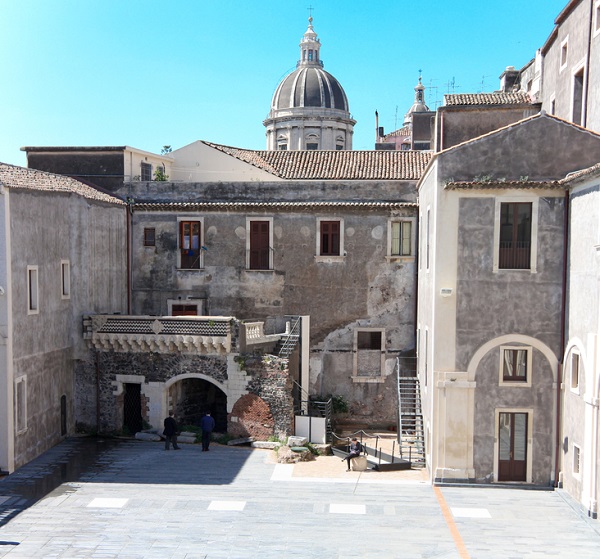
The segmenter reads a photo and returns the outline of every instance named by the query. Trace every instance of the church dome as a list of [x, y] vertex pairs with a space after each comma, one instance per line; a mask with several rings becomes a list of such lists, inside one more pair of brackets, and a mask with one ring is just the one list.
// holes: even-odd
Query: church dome
[[349, 113], [349, 104], [345, 93], [339, 81], [329, 73], [319, 67], [311, 66], [301, 66], [284, 78], [274, 94], [271, 106], [274, 110], [307, 107], [314, 107], [341, 110]]
[[320, 54], [321, 43], [314, 30], [310, 16], [309, 25], [300, 42], [300, 58], [295, 69], [280, 82], [273, 95], [269, 114], [263, 123], [267, 129], [267, 150], [328, 150], [351, 149], [353, 129], [355, 122], [350, 113], [348, 100], [343, 88], [336, 78], [324, 70]]

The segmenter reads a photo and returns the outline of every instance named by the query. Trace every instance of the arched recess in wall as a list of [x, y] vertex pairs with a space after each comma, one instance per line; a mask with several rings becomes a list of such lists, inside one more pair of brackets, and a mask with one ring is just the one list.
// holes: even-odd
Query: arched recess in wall
[[501, 345], [513, 343], [517, 343], [530, 346], [541, 352], [547, 360], [551, 368], [553, 377], [553, 382], [556, 384], [558, 367], [558, 360], [554, 352], [545, 344], [539, 340], [529, 336], [518, 334], [511, 334], [498, 337], [490, 340], [478, 348], [470, 361], [467, 369], [469, 381], [475, 381], [475, 375], [480, 362], [488, 352]]
[[[571, 386], [573, 389], [573, 382], [574, 356], [576, 359], [577, 379], [577, 385], [579, 385], [579, 379], [583, 373], [584, 376], [588, 370], [587, 355], [585, 345], [581, 339], [575, 336], [574, 338], [570, 339], [565, 350], [563, 364], [563, 377], [562, 381], [567, 387]], [[598, 379], [593, 380], [595, 392], [597, 394], [598, 385], [597, 383]]]
[[216, 421], [215, 431], [220, 432], [227, 432], [227, 408], [228, 394], [225, 386], [211, 377], [200, 373], [185, 373], [172, 378], [165, 382], [164, 391], [164, 397], [169, 411], [174, 411], [181, 426], [190, 425], [199, 426], [202, 418], [206, 412], [210, 412]]

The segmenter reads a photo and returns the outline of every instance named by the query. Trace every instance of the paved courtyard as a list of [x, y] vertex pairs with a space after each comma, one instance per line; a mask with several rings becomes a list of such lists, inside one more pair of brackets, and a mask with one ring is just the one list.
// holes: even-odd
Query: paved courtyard
[[[293, 466], [276, 464], [270, 451], [213, 445], [207, 454], [197, 445], [184, 445], [182, 450], [165, 452], [162, 444], [136, 441], [107, 442], [104, 448], [81, 451], [81, 441], [68, 440], [12, 475], [0, 481], [0, 557], [15, 559], [57, 558], [196, 559], [302, 558], [307, 559], [388, 558], [471, 558], [600, 557], [600, 522], [586, 519], [562, 492], [486, 487], [432, 487], [424, 481], [422, 472], [345, 472], [345, 464], [335, 457], [321, 457], [312, 463]], [[57, 487], [45, 495], [44, 484]]]

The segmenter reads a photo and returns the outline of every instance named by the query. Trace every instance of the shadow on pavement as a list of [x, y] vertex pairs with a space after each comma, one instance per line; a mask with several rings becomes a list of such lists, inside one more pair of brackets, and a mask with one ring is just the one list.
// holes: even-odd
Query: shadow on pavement
[[[209, 452], [201, 452], [201, 445], [181, 445], [181, 450], [164, 451], [164, 443], [147, 442], [129, 439], [84, 437], [67, 439], [10, 475], [0, 479], [0, 526], [39, 500], [56, 491], [67, 492], [69, 487], [62, 484], [86, 483], [170, 484], [223, 485], [231, 483], [238, 475], [252, 452], [250, 448], [235, 448], [213, 445]], [[12, 545], [0, 540], [0, 544]]]

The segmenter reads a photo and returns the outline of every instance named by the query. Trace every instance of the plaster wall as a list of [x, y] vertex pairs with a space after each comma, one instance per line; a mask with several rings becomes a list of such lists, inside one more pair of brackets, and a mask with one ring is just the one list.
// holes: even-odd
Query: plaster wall
[[519, 124], [501, 130], [450, 150], [438, 159], [439, 171], [442, 180], [465, 181], [472, 181], [479, 177], [485, 177], [498, 180], [522, 180], [526, 177], [530, 180], [558, 180], [563, 178], [569, 173], [591, 166], [600, 160], [600, 136], [580, 129], [549, 116], [539, 115]]
[[[600, 368], [598, 362], [599, 327], [600, 259], [598, 249], [600, 242], [600, 181], [597, 176], [582, 182], [572, 189], [570, 199], [570, 227], [567, 330], [567, 345], [565, 353], [562, 442], [561, 454], [562, 462], [561, 466], [563, 486], [588, 512], [597, 513], [598, 478], [598, 406], [594, 405], [600, 395]], [[571, 381], [573, 354], [579, 355], [579, 386], [573, 389]], [[576, 445], [580, 449], [579, 472], [576, 472], [574, 450]]]
[[224, 181], [247, 180], [276, 181], [280, 180], [276, 176], [221, 152], [207, 145], [201, 141], [196, 141], [174, 151], [170, 154], [174, 160], [174, 166], [170, 175], [171, 180], [190, 182], [205, 181], [209, 182], [217, 180]]
[[[126, 280], [123, 241], [125, 234], [124, 208], [100, 203], [91, 203], [77, 195], [11, 190], [11, 242], [12, 302], [13, 318], [12, 339], [14, 379], [26, 379], [26, 427], [15, 434], [15, 467], [23, 465], [62, 439], [60, 403], [61, 396], [66, 395], [66, 416], [67, 434], [73, 433], [75, 424], [74, 385], [74, 359], [88, 354], [81, 335], [83, 313], [126, 311]], [[39, 303], [37, 312], [28, 312], [28, 266], [37, 266]], [[70, 274], [69, 296], [63, 296], [61, 265], [68, 261]]]
[[0, 185], [0, 285], [3, 291], [0, 295], [0, 408], [1, 412], [0, 427], [0, 470], [5, 471], [12, 471], [14, 467], [14, 448], [13, 383], [12, 342], [11, 268], [10, 263], [10, 214], [9, 191]]
[[[415, 257], [397, 260], [386, 258], [389, 211], [363, 209], [337, 211], [316, 209], [296, 212], [205, 212], [201, 214], [156, 212], [135, 212], [133, 216], [133, 313], [144, 315], [168, 315], [167, 300], [192, 298], [205, 301], [205, 313], [212, 315], [233, 315], [242, 320], [265, 319], [274, 315], [311, 315], [311, 363], [310, 384], [312, 393], [325, 394], [336, 393], [357, 404], [357, 412], [378, 420], [394, 418], [395, 377], [391, 379], [396, 356], [414, 348], [415, 290]], [[385, 329], [384, 350], [385, 354], [381, 385], [364, 385], [353, 380], [354, 330], [365, 327]], [[197, 270], [177, 270], [177, 216], [204, 220], [204, 268]], [[246, 270], [246, 219], [272, 219], [273, 235], [273, 271]], [[318, 217], [343, 220], [345, 257], [317, 259], [317, 221]], [[156, 247], [143, 247], [143, 230], [146, 226], [156, 228]], [[409, 208], [393, 212], [398, 217], [414, 218], [414, 209]], [[380, 402], [375, 411], [367, 402]], [[357, 402], [365, 402], [365, 410]]]
[[476, 385], [474, 398], [473, 461], [475, 481], [487, 483], [497, 480], [497, 456], [495, 452], [498, 436], [496, 432], [495, 410], [528, 410], [528, 459], [531, 477], [527, 480], [536, 485], [551, 485], [553, 478], [554, 448], [555, 386], [552, 369], [545, 355], [533, 348], [532, 357], [531, 386], [512, 386], [499, 384], [500, 347], [496, 346], [485, 354], [479, 363], [474, 378]]
[[522, 105], [520, 106], [477, 106], [473, 107], [463, 106], [459, 108], [453, 107], [440, 107], [437, 112], [437, 140], [438, 151], [448, 148], [506, 126], [533, 115], [539, 111], [539, 105]]
[[583, 68], [587, 83], [583, 85], [587, 92], [584, 102], [587, 108], [587, 119], [584, 125], [591, 130], [600, 131], [600, 110], [595, 93], [600, 88], [600, 34], [595, 11], [596, 0], [583, 0], [558, 24], [556, 36], [550, 44], [546, 46], [543, 65], [542, 108], [550, 113], [554, 104], [554, 115], [569, 121], [573, 121], [573, 75]]

